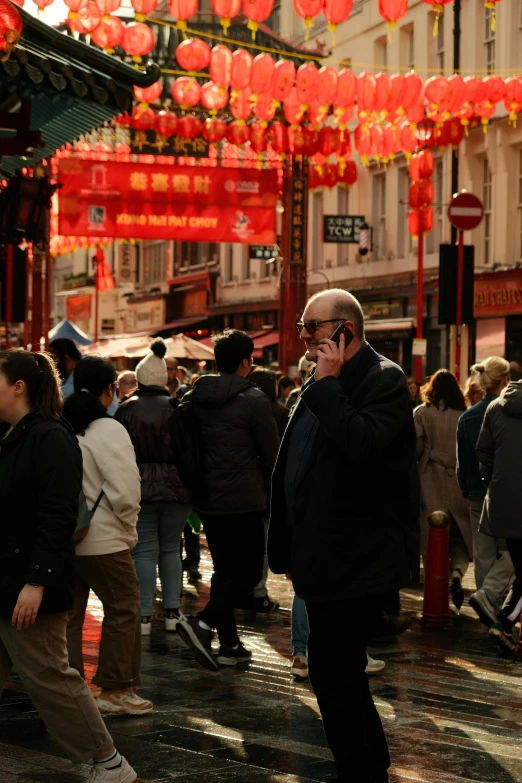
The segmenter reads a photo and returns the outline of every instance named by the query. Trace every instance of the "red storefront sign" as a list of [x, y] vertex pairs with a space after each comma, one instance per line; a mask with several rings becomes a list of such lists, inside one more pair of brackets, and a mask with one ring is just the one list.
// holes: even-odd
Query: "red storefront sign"
[[144, 239], [169, 239], [186, 241], [235, 242], [250, 244], [275, 244], [275, 209], [277, 198], [277, 171], [265, 170], [139, 164], [61, 159], [59, 171], [59, 234], [67, 236], [91, 236]]
[[474, 288], [474, 314], [475, 318], [491, 316], [498, 316], [522, 313], [522, 275], [510, 274], [508, 278], [499, 273], [498, 275], [475, 279]]
[[67, 298], [66, 305], [66, 317], [69, 321], [88, 320], [91, 316], [91, 309], [92, 299], [91, 295], [80, 295], [78, 296], [71, 296]]

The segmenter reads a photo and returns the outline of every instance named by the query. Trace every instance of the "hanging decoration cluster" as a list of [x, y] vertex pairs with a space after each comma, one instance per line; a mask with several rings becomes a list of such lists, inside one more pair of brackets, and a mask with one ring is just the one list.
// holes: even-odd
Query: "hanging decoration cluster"
[[21, 17], [15, 5], [7, 0], [0, 0], [0, 61], [3, 62], [7, 60], [18, 42], [23, 30], [23, 25]]
[[433, 182], [431, 178], [434, 168], [433, 156], [430, 150], [424, 149], [412, 156], [410, 163], [410, 177], [412, 181], [409, 188], [408, 201], [410, 208], [408, 215], [408, 230], [414, 239], [431, 231], [433, 227], [433, 209], [432, 205], [434, 192]]

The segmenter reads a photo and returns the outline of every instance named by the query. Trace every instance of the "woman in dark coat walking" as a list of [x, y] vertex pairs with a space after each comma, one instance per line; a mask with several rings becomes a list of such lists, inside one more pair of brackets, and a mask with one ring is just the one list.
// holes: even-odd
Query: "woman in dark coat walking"
[[131, 398], [121, 405], [115, 417], [128, 431], [134, 447], [141, 478], [141, 509], [137, 522], [138, 541], [135, 551], [135, 565], [140, 585], [141, 615], [141, 635], [150, 635], [156, 587], [156, 569], [159, 568], [166, 631], [175, 631], [178, 623], [184, 619], [180, 610], [182, 581], [181, 536], [191, 512], [191, 492], [183, 486], [174, 463], [170, 442], [169, 421], [177, 401], [172, 400], [167, 386], [166, 345], [162, 339], [152, 341], [151, 351], [136, 367], [138, 388]]
[[59, 378], [51, 358], [47, 354], [16, 350], [0, 351], [0, 694], [7, 681], [11, 668], [15, 667], [28, 693], [50, 732], [71, 758], [85, 761], [94, 758], [94, 767], [88, 783], [132, 783], [137, 774], [115, 749], [89, 688], [78, 672], [69, 665], [66, 639], [67, 613], [74, 605], [74, 555], [73, 534], [77, 523], [79, 494], [82, 487], [82, 458], [80, 448], [70, 427], [61, 417], [62, 403]]
[[515, 571], [515, 580], [511, 591], [489, 632], [497, 641], [504, 652], [516, 649], [512, 631], [521, 614], [522, 608], [522, 519], [521, 515], [522, 499], [522, 381], [511, 382], [489, 406], [486, 412], [477, 445], [477, 454], [487, 491], [480, 526], [480, 532], [505, 540]]

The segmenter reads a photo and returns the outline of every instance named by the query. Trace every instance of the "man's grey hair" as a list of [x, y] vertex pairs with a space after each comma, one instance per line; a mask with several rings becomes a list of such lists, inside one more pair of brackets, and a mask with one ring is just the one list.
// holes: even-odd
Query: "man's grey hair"
[[134, 371], [126, 370], [118, 374], [117, 380], [120, 390], [123, 385], [123, 389], [129, 391], [133, 390], [137, 385], [136, 374]]
[[308, 301], [309, 303], [320, 298], [326, 297], [332, 301], [332, 308], [331, 313], [333, 318], [338, 318], [341, 320], [348, 320], [353, 322], [355, 337], [361, 342], [365, 341], [364, 316], [362, 308], [355, 296], [343, 289], [330, 289], [314, 294]]

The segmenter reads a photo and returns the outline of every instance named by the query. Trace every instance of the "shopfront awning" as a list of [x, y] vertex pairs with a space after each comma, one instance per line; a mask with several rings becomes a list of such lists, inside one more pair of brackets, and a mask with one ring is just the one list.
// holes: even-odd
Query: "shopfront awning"
[[369, 320], [365, 322], [365, 330], [369, 335], [383, 332], [389, 333], [396, 332], [403, 332], [405, 336], [409, 336], [415, 326], [414, 320], [410, 318], [395, 318], [397, 319]]

